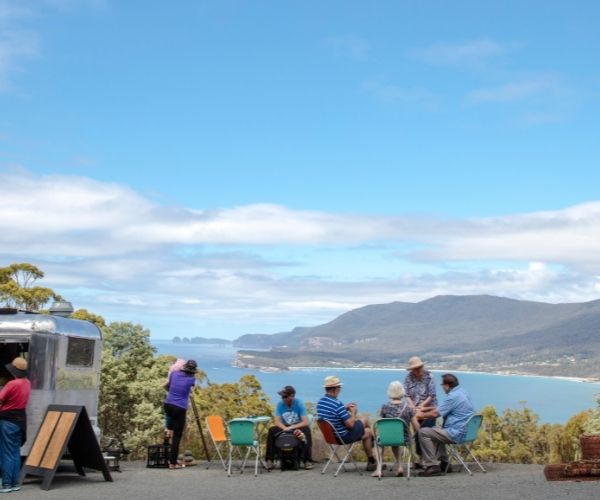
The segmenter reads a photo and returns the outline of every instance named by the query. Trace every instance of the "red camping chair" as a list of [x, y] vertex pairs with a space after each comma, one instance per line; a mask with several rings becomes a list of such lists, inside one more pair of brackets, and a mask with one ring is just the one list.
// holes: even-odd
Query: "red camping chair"
[[[353, 463], [357, 471], [362, 475], [362, 474], [351, 453], [353, 448], [356, 443], [344, 443], [332, 423], [326, 420], [318, 420], [318, 425], [325, 440], [331, 451], [329, 458], [321, 473], [325, 473], [334, 456], [340, 463], [334, 475], [335, 478], [343, 467], [345, 472], [347, 470], [345, 464], [348, 459]], [[341, 451], [346, 453], [341, 459], [338, 453], [339, 448]]]

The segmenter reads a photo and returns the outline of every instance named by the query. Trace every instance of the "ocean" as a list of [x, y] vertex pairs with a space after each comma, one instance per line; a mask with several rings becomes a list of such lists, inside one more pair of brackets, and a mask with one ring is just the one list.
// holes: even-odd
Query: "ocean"
[[[209, 380], [216, 383], [234, 382], [247, 373], [255, 375], [260, 382], [265, 393], [276, 403], [278, 397], [277, 392], [285, 385], [295, 386], [299, 398], [314, 403], [322, 396], [322, 381], [326, 375], [338, 375], [344, 384], [340, 398], [344, 403], [356, 402], [360, 412], [368, 412], [374, 416], [383, 402], [387, 400], [386, 391], [389, 383], [394, 380], [404, 381], [406, 370], [374, 369], [350, 369], [313, 368], [299, 369], [281, 372], [266, 372], [236, 368], [231, 366], [236, 350], [230, 347], [195, 344], [176, 344], [169, 341], [153, 340], [152, 344], [159, 354], [170, 354], [186, 359], [195, 359], [200, 369], [207, 373]], [[506, 409], [520, 409], [525, 405], [538, 415], [542, 423], [565, 423], [572, 416], [583, 410], [596, 407], [595, 395], [600, 393], [600, 383], [587, 382], [560, 378], [512, 375], [503, 375], [463, 372], [453, 372], [458, 376], [460, 383], [472, 396], [475, 405], [479, 410], [488, 405], [494, 406], [499, 413]], [[442, 373], [434, 372], [438, 386]], [[439, 388], [438, 399], [443, 396], [443, 391]]]

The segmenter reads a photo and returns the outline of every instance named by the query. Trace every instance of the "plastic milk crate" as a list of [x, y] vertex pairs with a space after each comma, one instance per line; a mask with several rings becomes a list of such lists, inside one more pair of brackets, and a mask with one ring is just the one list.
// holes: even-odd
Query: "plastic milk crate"
[[148, 445], [147, 466], [149, 468], [167, 468], [169, 465], [169, 458], [170, 446], [166, 445]]

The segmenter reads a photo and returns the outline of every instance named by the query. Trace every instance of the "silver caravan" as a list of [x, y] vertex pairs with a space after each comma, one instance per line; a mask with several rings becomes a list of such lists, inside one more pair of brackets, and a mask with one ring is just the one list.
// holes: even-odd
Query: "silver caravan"
[[96, 428], [100, 379], [101, 331], [90, 322], [49, 315], [22, 313], [4, 310], [0, 312], [0, 385], [4, 385], [9, 376], [4, 366], [18, 356], [24, 356], [28, 361], [28, 377], [31, 382], [31, 394], [27, 409], [28, 423], [27, 433], [28, 439], [21, 451], [22, 455], [27, 455], [49, 404], [84, 405], [93, 424]]

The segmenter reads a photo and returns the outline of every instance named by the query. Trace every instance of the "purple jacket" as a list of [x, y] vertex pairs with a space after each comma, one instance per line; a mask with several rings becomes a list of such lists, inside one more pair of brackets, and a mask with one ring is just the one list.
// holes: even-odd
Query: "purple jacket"
[[194, 375], [186, 373], [182, 371], [174, 371], [169, 378], [168, 394], [165, 400], [165, 403], [174, 405], [187, 410], [189, 403], [189, 398], [190, 392], [195, 383], [196, 380]]

